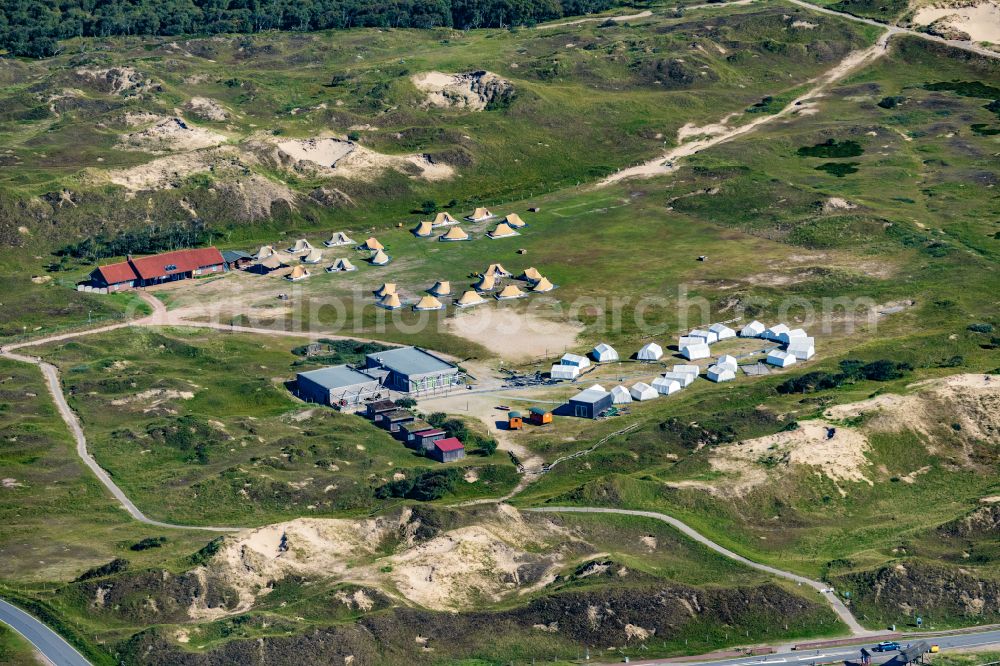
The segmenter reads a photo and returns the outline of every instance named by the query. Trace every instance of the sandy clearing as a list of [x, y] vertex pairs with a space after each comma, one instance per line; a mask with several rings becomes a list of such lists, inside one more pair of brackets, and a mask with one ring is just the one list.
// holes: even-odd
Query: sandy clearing
[[[527, 520], [510, 505], [500, 505], [485, 515], [480, 523], [442, 532], [420, 543], [415, 536], [421, 524], [408, 508], [393, 516], [354, 520], [303, 518], [258, 528], [227, 539], [219, 554], [199, 572], [202, 577], [217, 576], [237, 590], [241, 602], [227, 614], [250, 609], [258, 597], [268, 594], [274, 583], [294, 574], [308, 579], [340, 580], [378, 588], [392, 596], [402, 596], [405, 601], [436, 610], [461, 610], [476, 607], [485, 599], [497, 602], [508, 596], [523, 594], [550, 584], [566, 559], [563, 548], [570, 542], [581, 543], [571, 533], [548, 520]], [[350, 601], [359, 607], [372, 604], [370, 596], [351, 596]], [[192, 618], [202, 618], [213, 611], [199, 606], [190, 608]], [[378, 555], [387, 540], [400, 543], [390, 555]]]
[[216, 121], [224, 121], [229, 118], [229, 114], [223, 106], [216, 100], [209, 98], [196, 96], [191, 98], [187, 105], [188, 110], [194, 115], [205, 120]]
[[194, 392], [190, 391], [181, 391], [169, 389], [154, 388], [126, 397], [112, 400], [110, 404], [114, 406], [122, 406], [140, 402], [144, 408], [153, 408], [169, 400], [178, 399], [189, 400], [194, 398]]
[[512, 86], [509, 81], [491, 72], [479, 71], [456, 74], [450, 74], [437, 71], [431, 71], [414, 75], [410, 78], [415, 87], [426, 94], [425, 104], [432, 107], [445, 108], [453, 107], [477, 111], [485, 110], [491, 101], [510, 93]]
[[[772, 467], [799, 465], [815, 468], [816, 473], [838, 482], [861, 482], [872, 484], [871, 480], [865, 476], [864, 469], [869, 465], [865, 455], [869, 447], [867, 439], [859, 431], [849, 428], [837, 427], [834, 437], [827, 436], [832, 424], [822, 420], [801, 421], [797, 429], [741, 442], [717, 449], [710, 458], [711, 467], [731, 477], [723, 485], [712, 484], [717, 494], [741, 496], [767, 482], [769, 476], [762, 461], [771, 461], [767, 464]], [[846, 491], [840, 489], [841, 494], [846, 495]]]
[[920, 26], [926, 26], [939, 21], [948, 28], [967, 34], [971, 41], [980, 42], [1000, 43], [1000, 4], [988, 2], [970, 3], [964, 6], [947, 5], [943, 3], [918, 9], [913, 18], [913, 24]]
[[[686, 142], [678, 135], [678, 146], [668, 151], [659, 157], [633, 167], [623, 169], [598, 182], [597, 187], [603, 187], [630, 178], [643, 178], [672, 173], [677, 170], [677, 161], [753, 131], [763, 125], [788, 116], [801, 109], [803, 104], [818, 96], [828, 87], [845, 76], [885, 54], [888, 49], [888, 42], [892, 32], [887, 30], [879, 38], [873, 46], [850, 53], [838, 64], [810, 81], [812, 87], [802, 95], [793, 100], [776, 114], [761, 116], [751, 121], [708, 137]], [[726, 120], [733, 115], [729, 114], [717, 123], [725, 125]], [[690, 137], [690, 126], [684, 136]]]
[[118, 145], [119, 149], [132, 150], [141, 150], [151, 152], [180, 151], [193, 151], [220, 145], [227, 140], [226, 136], [206, 129], [193, 126], [180, 117], [171, 117], [160, 121], [148, 128], [124, 135]]
[[449, 165], [432, 161], [429, 156], [422, 154], [400, 155], [390, 155], [377, 152], [351, 141], [334, 137], [315, 137], [307, 139], [287, 140], [274, 144], [278, 152], [278, 161], [293, 168], [302, 169], [313, 168], [326, 175], [335, 175], [353, 179], [370, 179], [389, 169], [408, 173], [412, 177], [432, 181], [448, 179], [454, 175], [454, 169]]
[[561, 356], [565, 352], [575, 347], [577, 336], [583, 331], [583, 326], [577, 322], [559, 321], [546, 317], [535, 309], [494, 308], [483, 306], [460, 312], [445, 320], [445, 326], [449, 333], [484, 346], [500, 358], [508, 361], [521, 362], [533, 359]]

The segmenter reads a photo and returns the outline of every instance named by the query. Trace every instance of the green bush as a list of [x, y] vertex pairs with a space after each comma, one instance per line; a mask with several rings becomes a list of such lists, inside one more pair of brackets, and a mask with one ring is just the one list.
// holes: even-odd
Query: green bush
[[80, 582], [103, 577], [123, 572], [127, 570], [130, 564], [127, 559], [120, 558], [116, 558], [105, 564], [89, 569], [81, 574], [74, 582]]
[[797, 154], [801, 157], [838, 158], [855, 157], [860, 156], [864, 151], [860, 144], [852, 140], [847, 140], [839, 142], [831, 138], [825, 142], [809, 147], [803, 146], [798, 149]]

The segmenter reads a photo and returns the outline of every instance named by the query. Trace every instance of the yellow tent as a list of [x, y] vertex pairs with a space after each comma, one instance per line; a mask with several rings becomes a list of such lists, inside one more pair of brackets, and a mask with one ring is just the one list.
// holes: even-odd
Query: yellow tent
[[445, 234], [439, 237], [441, 241], [462, 241], [469, 240], [469, 236], [461, 227], [454, 226]]
[[375, 291], [375, 295], [380, 298], [385, 296], [389, 294], [396, 294], [396, 283], [384, 283], [380, 288]]
[[287, 277], [288, 280], [295, 281], [302, 280], [309, 277], [311, 275], [302, 265], [294, 267], [292, 271]]
[[507, 277], [511, 275], [502, 265], [498, 264], [491, 264], [483, 274], [484, 275], [488, 275], [492, 277]]
[[418, 226], [412, 230], [413, 234], [419, 237], [428, 237], [432, 235], [432, 223], [428, 221], [423, 221], [418, 224]]
[[340, 258], [334, 263], [333, 268], [336, 271], [342, 271], [347, 272], [357, 270], [355, 266], [346, 258]]
[[486, 302], [478, 293], [472, 290], [469, 290], [464, 292], [462, 296], [455, 302], [458, 307], [467, 307], [480, 304]]
[[497, 300], [502, 300], [519, 298], [525, 295], [516, 285], [509, 285], [496, 295]]
[[379, 250], [383, 250], [384, 246], [374, 237], [369, 237], [361, 247], [361, 249], [369, 250], [374, 251]]
[[504, 222], [509, 226], [513, 228], [521, 228], [527, 225], [520, 217], [517, 213], [513, 213], [508, 215], [504, 218]]
[[447, 296], [451, 294], [450, 282], [446, 281], [438, 281], [429, 291], [432, 295], [439, 296]]
[[384, 308], [389, 309], [397, 309], [402, 307], [402, 304], [397, 293], [391, 293], [386, 295], [380, 300], [379, 305]]
[[375, 254], [370, 260], [372, 264], [380, 266], [388, 264], [391, 258], [382, 250], [378, 250]]
[[532, 292], [546, 292], [551, 291], [555, 287], [547, 278], [543, 277], [532, 287]]
[[518, 235], [517, 232], [505, 223], [501, 222], [491, 231], [487, 234], [490, 238], [495, 239], [503, 238]]
[[488, 209], [484, 208], [476, 208], [474, 212], [466, 218], [473, 221], [482, 221], [493, 217], [492, 213]]
[[447, 212], [440, 212], [436, 214], [431, 226], [438, 227], [456, 224], [459, 222]]
[[525, 269], [522, 275], [522, 278], [529, 281], [534, 282], [541, 280], [543, 276], [541, 274], [535, 267], [530, 267]]
[[492, 291], [495, 287], [495, 276], [486, 274], [482, 276], [478, 283], [474, 284], [475, 288], [481, 291]]
[[418, 303], [413, 306], [413, 309], [418, 311], [427, 310], [438, 310], [444, 308], [443, 304], [436, 298], [430, 295], [423, 296]]
[[258, 252], [254, 257], [257, 261], [261, 261], [275, 254], [273, 246], [268, 245], [264, 246], [261, 246]]

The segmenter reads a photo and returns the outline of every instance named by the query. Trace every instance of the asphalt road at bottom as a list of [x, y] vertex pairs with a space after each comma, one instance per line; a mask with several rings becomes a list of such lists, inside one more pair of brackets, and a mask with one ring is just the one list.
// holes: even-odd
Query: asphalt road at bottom
[[56, 666], [91, 666], [89, 661], [60, 636], [41, 622], [22, 610], [0, 599], [0, 621], [9, 626], [28, 641], [47, 659]]
[[[740, 666], [810, 666], [814, 664], [827, 664], [836, 662], [860, 664], [860, 651], [863, 646], [870, 650], [876, 643], [862, 643], [857, 645], [780, 652], [768, 655], [698, 661], [684, 661], [683, 665]], [[990, 630], [985, 632], [939, 636], [903, 637], [897, 640], [902, 647], [920, 641], [938, 645], [942, 652], [959, 649], [965, 650], [978, 648], [989, 649], [988, 645], [1000, 648], [1000, 630]], [[897, 656], [898, 652], [873, 653], [872, 664], [883, 664], [890, 662]], [[673, 660], [639, 660], [638, 664], [678, 664]]]

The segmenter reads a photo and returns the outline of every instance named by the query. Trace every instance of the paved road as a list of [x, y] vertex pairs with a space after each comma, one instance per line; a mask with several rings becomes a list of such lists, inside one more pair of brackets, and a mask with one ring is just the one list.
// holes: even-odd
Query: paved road
[[0, 621], [9, 626], [28, 641], [47, 659], [56, 666], [90, 666], [90, 662], [60, 636], [38, 620], [24, 611], [0, 599]]
[[[862, 643], [855, 646], [796, 651], [786, 650], [764, 656], [747, 656], [735, 658], [684, 661], [685, 666], [809, 666], [813, 664], [835, 663], [839, 662], [859, 664], [861, 647], [873, 648], [873, 643]], [[939, 645], [942, 651], [955, 650], [966, 650], [1000, 645], [1000, 630], [990, 630], [982, 632], [963, 634], [924, 636], [907, 636], [898, 640], [903, 646], [920, 640]], [[897, 653], [874, 653], [872, 663], [881, 664], [893, 661]], [[673, 658], [662, 660], [646, 660], [632, 663], [649, 665], [654, 664], [678, 664]]]
[[811, 587], [822, 594], [833, 610], [849, 628], [853, 636], [869, 636], [878, 633], [864, 628], [857, 620], [838, 596], [823, 591], [829, 588], [827, 584], [784, 570], [750, 560], [720, 545], [674, 517], [657, 512], [596, 507], [540, 507], [528, 509], [529, 511], [540, 512], [605, 513], [645, 517], [665, 522], [695, 541], [726, 557], [752, 568]]

